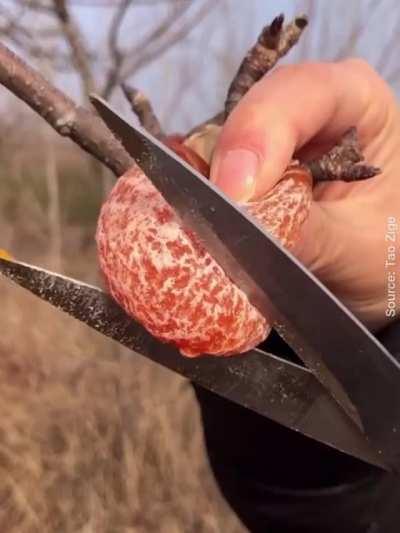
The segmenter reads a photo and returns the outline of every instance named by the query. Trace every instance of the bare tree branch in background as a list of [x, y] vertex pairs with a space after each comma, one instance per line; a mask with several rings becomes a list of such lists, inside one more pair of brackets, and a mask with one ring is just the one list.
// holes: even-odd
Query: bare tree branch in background
[[22, 38], [29, 38], [29, 33], [25, 27], [21, 26], [18, 22], [22, 14], [22, 7], [14, 14], [9, 11], [5, 6], [0, 6], [0, 17], [4, 20], [0, 26], [0, 32], [4, 35], [15, 40], [19, 45], [22, 41]]
[[98, 115], [77, 105], [63, 93], [46, 81], [42, 75], [30, 67], [6, 47], [0, 43], [0, 83], [25, 102], [41, 116], [60, 134], [71, 139], [87, 152], [106, 165], [118, 177], [134, 164], [133, 160], [127, 153], [120, 143], [110, 132]]
[[124, 60], [124, 55], [119, 46], [119, 33], [126, 14], [131, 4], [131, 0], [123, 0], [116, 11], [113, 19], [111, 23], [108, 39], [108, 46], [110, 55], [112, 59], [112, 63], [106, 75], [106, 80], [101, 94], [106, 98], [111, 90], [118, 82], [121, 67]]
[[[119, 176], [133, 164], [133, 160], [108, 130], [97, 115], [79, 106], [49, 83], [4, 46], [0, 44], [0, 82], [41, 115], [59, 133], [70, 138]], [[103, 95], [108, 96], [114, 87], [142, 65], [156, 57], [175, 42], [179, 40], [209, 12], [211, 0], [206, 1], [190, 17], [184, 18], [185, 12], [189, 11], [189, 3], [178, 4], [161, 23], [132, 48], [122, 51], [118, 43], [118, 36], [130, 4], [129, 0], [121, 0], [110, 27], [109, 46], [113, 60], [113, 65], [106, 79]], [[225, 113], [225, 118], [234, 105], [257, 80], [274, 66], [277, 60], [296, 44], [307, 22], [306, 16], [298, 17], [284, 27], [282, 14], [262, 31], [255, 46], [250, 49], [240, 67], [229, 89]], [[87, 96], [95, 87], [95, 81], [91, 71], [89, 54], [80, 29], [70, 16], [66, 0], [52, 0], [54, 13], [58, 18], [66, 41], [71, 49], [72, 59], [82, 81]], [[132, 107], [143, 125], [159, 137], [163, 136], [163, 131], [148, 99], [136, 90], [128, 89], [127, 84], [122, 84]], [[342, 156], [350, 153], [345, 143], [345, 149], [333, 151], [332, 157], [320, 166], [320, 179], [331, 179], [342, 163]], [[348, 158], [345, 175], [341, 179], [360, 178], [364, 171], [360, 165], [351, 176], [346, 170], [362, 160]], [[169, 25], [183, 19], [175, 31], [169, 31]], [[220, 123], [221, 114], [210, 119], [212, 124]], [[130, 55], [138, 47], [138, 57], [131, 60]], [[377, 172], [371, 167], [368, 176]]]
[[[25, 63], [5, 46], [0, 43], [0, 83], [25, 102], [49, 123], [58, 133], [71, 139], [87, 152], [103, 163], [118, 176], [122, 174], [135, 163], [120, 143], [107, 128], [98, 115], [77, 105], [63, 93], [50, 84], [44, 77]], [[318, 165], [318, 161], [314, 162], [320, 173], [319, 179], [330, 179], [337, 174], [337, 170], [346, 172], [341, 178], [364, 179], [365, 170], [370, 171], [368, 177], [375, 174], [378, 170], [366, 165], [358, 166], [356, 174], [349, 171], [362, 160], [362, 153], [358, 150], [356, 135], [353, 131], [348, 138], [344, 139], [341, 148], [332, 150], [323, 164]], [[140, 97], [138, 102], [134, 100], [138, 92], [126, 90], [127, 96], [133, 96], [132, 101], [134, 109], [141, 119], [153, 128], [157, 126], [161, 135], [161, 128], [155, 116], [147, 99]], [[271, 65], [269, 54], [263, 58], [265, 70], [268, 71]], [[234, 85], [237, 78], [246, 74], [244, 63], [233, 81]], [[292, 46], [297, 42], [297, 38], [292, 42]], [[259, 68], [262, 68], [262, 58], [260, 62]], [[286, 28], [292, 28], [291, 23]], [[251, 70], [251, 63], [247, 65]], [[283, 20], [278, 24], [282, 25]]]
[[[106, 98], [111, 96], [116, 87], [127, 81], [139, 70], [159, 57], [185, 37], [218, 5], [214, 0], [205, 0], [201, 3], [178, 0], [162, 0], [146, 2], [127, 0], [103, 1], [95, 0], [9, 0], [14, 7], [14, 12], [0, 5], [0, 34], [19, 48], [34, 58], [45, 58], [51, 60], [54, 68], [58, 70], [65, 70], [69, 63], [70, 69], [77, 72], [85, 98], [92, 92], [96, 91]], [[113, 8], [113, 15], [106, 40], [107, 48], [99, 58], [105, 60], [107, 52], [109, 66], [103, 82], [97, 79], [94, 73], [94, 55], [85, 39], [83, 29], [71, 12], [72, 6], [102, 7]], [[141, 4], [150, 6], [164, 3], [168, 9], [166, 15], [142, 38], [129, 43], [123, 39], [123, 26], [131, 9]], [[42, 27], [33, 31], [30, 26], [29, 21], [31, 16], [40, 17]], [[70, 52], [68, 57], [62, 49], [64, 42]], [[57, 26], [62, 30], [57, 32]]]
[[[74, 6], [87, 7], [102, 7], [119, 6], [123, 0], [69, 0], [69, 3]], [[148, 6], [175, 2], [177, 3], [182, 2], [187, 0], [129, 0], [135, 2], [135, 5], [143, 5]]]
[[[97, 1], [81, 3], [71, 0], [7, 0], [7, 7], [0, 6], [0, 35], [25, 55], [32, 58], [40, 71], [43, 58], [54, 72], [69, 71], [76, 75], [81, 88], [82, 100], [88, 102], [89, 93], [96, 92], [109, 99], [116, 88], [124, 83], [139, 70], [158, 58], [187, 35], [218, 3], [213, 0], [203, 0], [195, 3], [179, 0], [162, 0], [162, 2], [142, 2], [135, 0]], [[106, 135], [103, 125], [95, 137], [89, 136], [94, 145], [85, 146], [84, 136], [89, 133], [84, 129], [81, 120], [86, 109], [77, 114], [76, 120], [70, 129], [64, 129], [61, 133], [71, 138], [111, 169], [113, 173], [119, 175], [133, 162], [125, 152], [121, 159], [115, 146], [105, 143], [106, 151], [99, 150], [99, 143], [102, 144]], [[94, 46], [86, 37], [84, 23], [75, 14], [73, 7], [77, 5], [98, 8], [107, 8], [108, 17], [104, 26], [106, 47]], [[141, 4], [151, 7], [163, 3], [159, 16], [150, 18], [148, 33], [140, 32], [140, 37], [133, 32], [125, 32], [125, 23], [129, 23], [135, 15], [134, 8]], [[92, 159], [89, 162], [94, 176], [101, 177], [103, 191], [107, 193], [112, 182], [105, 168]], [[42, 116], [48, 102], [43, 101], [38, 109], [33, 106]], [[57, 131], [58, 123], [50, 116], [50, 123]], [[61, 99], [56, 98], [58, 104], [53, 107], [59, 111]], [[72, 108], [74, 104], [70, 101], [67, 107]], [[29, 94], [24, 93], [25, 102]], [[108, 69], [104, 69], [104, 64], [108, 65]], [[95, 68], [100, 64], [103, 68]]]
[[45, 13], [52, 13], [52, 9], [51, 0], [45, 1], [47, 0], [15, 0], [15, 3], [26, 8]]
[[207, 0], [192, 16], [181, 22], [185, 14], [191, 7], [191, 2], [176, 3], [170, 13], [151, 31], [138, 43], [122, 51], [118, 44], [120, 29], [129, 6], [124, 5], [131, 2], [123, 1], [118, 10], [111, 26], [109, 42], [110, 54], [114, 61], [107, 74], [105, 84], [101, 92], [104, 97], [108, 98], [116, 86], [126, 81], [140, 69], [156, 59], [162, 54], [185, 37], [216, 5], [215, 0]]
[[54, 12], [58, 19], [61, 29], [70, 48], [71, 52], [72, 61], [80, 76], [81, 81], [86, 95], [95, 90], [96, 86], [94, 78], [91, 71], [89, 54], [81, 31], [77, 24], [72, 18], [67, 6], [66, 0], [53, 0], [54, 6]]
[[[56, 50], [53, 42], [48, 43], [47, 38], [53, 40], [58, 34], [54, 28], [48, 28], [46, 32], [34, 32], [23, 20], [25, 15], [29, 9], [29, 5], [22, 0], [17, 3], [15, 14], [4, 6], [0, 6], [0, 35], [31, 56], [49, 60], [56, 69], [61, 71], [65, 70], [67, 64], [69, 59], [65, 54]], [[45, 42], [40, 42], [45, 39]]]
[[[123, 76], [126, 79], [141, 67], [157, 58], [168, 49], [185, 37], [190, 31], [204, 19], [216, 5], [215, 0], [209, 0], [202, 5], [202, 7], [193, 16], [181, 25], [181, 27], [174, 31], [170, 31], [168, 34], [168, 39], [164, 42], [157, 43], [153, 49], [147, 49], [142, 58], [138, 58], [132, 65], [128, 66]], [[168, 21], [164, 21], [159, 28], [154, 34], [164, 32], [168, 27]], [[150, 43], [150, 35], [141, 45], [145, 47]], [[181, 6], [181, 16], [182, 14], [182, 8]]]

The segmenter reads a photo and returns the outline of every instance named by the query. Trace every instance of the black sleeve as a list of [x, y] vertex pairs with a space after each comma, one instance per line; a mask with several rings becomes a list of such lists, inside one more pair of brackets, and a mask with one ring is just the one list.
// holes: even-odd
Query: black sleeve
[[[272, 527], [273, 533], [286, 532], [325, 532], [336, 531], [337, 525], [328, 511], [341, 515], [341, 531], [346, 531], [346, 519], [350, 532], [367, 531], [362, 524], [358, 530], [358, 521], [374, 522], [377, 493], [384, 491], [388, 482], [393, 483], [393, 478], [388, 481], [382, 471], [283, 427], [246, 409], [221, 398], [199, 387], [194, 387], [200, 407], [208, 456], [213, 471], [222, 493], [243, 522], [252, 532], [265, 531]], [[395, 355], [400, 353], [400, 322], [389, 327], [378, 336]], [[274, 353], [290, 358], [294, 357], [289, 348], [273, 332], [263, 348]], [[327, 495], [322, 506], [326, 510], [321, 515], [321, 494]], [[398, 523], [395, 531], [400, 531]]]

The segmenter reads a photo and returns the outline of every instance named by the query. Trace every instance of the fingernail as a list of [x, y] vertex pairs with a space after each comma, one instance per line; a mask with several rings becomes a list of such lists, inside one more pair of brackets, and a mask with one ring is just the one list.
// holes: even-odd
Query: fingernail
[[217, 174], [213, 176], [213, 180], [219, 188], [231, 198], [239, 202], [245, 202], [251, 198], [255, 191], [256, 181], [256, 177], [259, 165], [259, 158], [254, 152], [244, 149], [236, 149], [227, 152], [217, 166], [216, 170]]

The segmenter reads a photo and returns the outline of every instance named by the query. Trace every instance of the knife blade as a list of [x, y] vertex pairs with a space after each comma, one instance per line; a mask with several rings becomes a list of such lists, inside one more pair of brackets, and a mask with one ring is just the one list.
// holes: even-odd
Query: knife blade
[[400, 364], [318, 279], [314, 276], [255, 221], [230, 200], [211, 183], [146, 131], [129, 124], [100, 97], [92, 95], [92, 103], [113, 134], [117, 136], [135, 161], [181, 218], [184, 225], [193, 230], [203, 241], [205, 246], [232, 279], [247, 295], [264, 316], [272, 317], [274, 327], [342, 406], [350, 417], [363, 428], [375, 446], [393, 467], [400, 467]]
[[228, 358], [204, 357], [193, 359], [183, 357], [174, 347], [160, 342], [149, 334], [146, 330], [126, 314], [110, 296], [97, 287], [24, 263], [0, 258], [0, 273], [15, 283], [106, 336], [111, 338], [133, 351], [183, 376], [213, 392], [305, 435], [371, 464], [387, 469], [382, 458], [373, 448], [359, 428], [345, 413], [308, 369], [257, 349], [242, 355]]

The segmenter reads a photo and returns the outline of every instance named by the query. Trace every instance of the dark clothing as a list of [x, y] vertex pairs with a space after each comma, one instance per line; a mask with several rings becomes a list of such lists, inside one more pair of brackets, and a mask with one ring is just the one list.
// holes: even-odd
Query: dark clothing
[[[292, 533], [398, 533], [400, 529], [400, 478], [357, 460], [283, 427], [246, 409], [221, 398], [199, 387], [195, 387], [201, 410], [206, 444], [211, 466], [222, 493], [243, 522], [251, 532]], [[400, 354], [400, 322], [381, 333], [381, 339], [394, 355]], [[268, 351], [293, 359], [294, 355], [277, 335], [273, 334], [262, 347]]]

